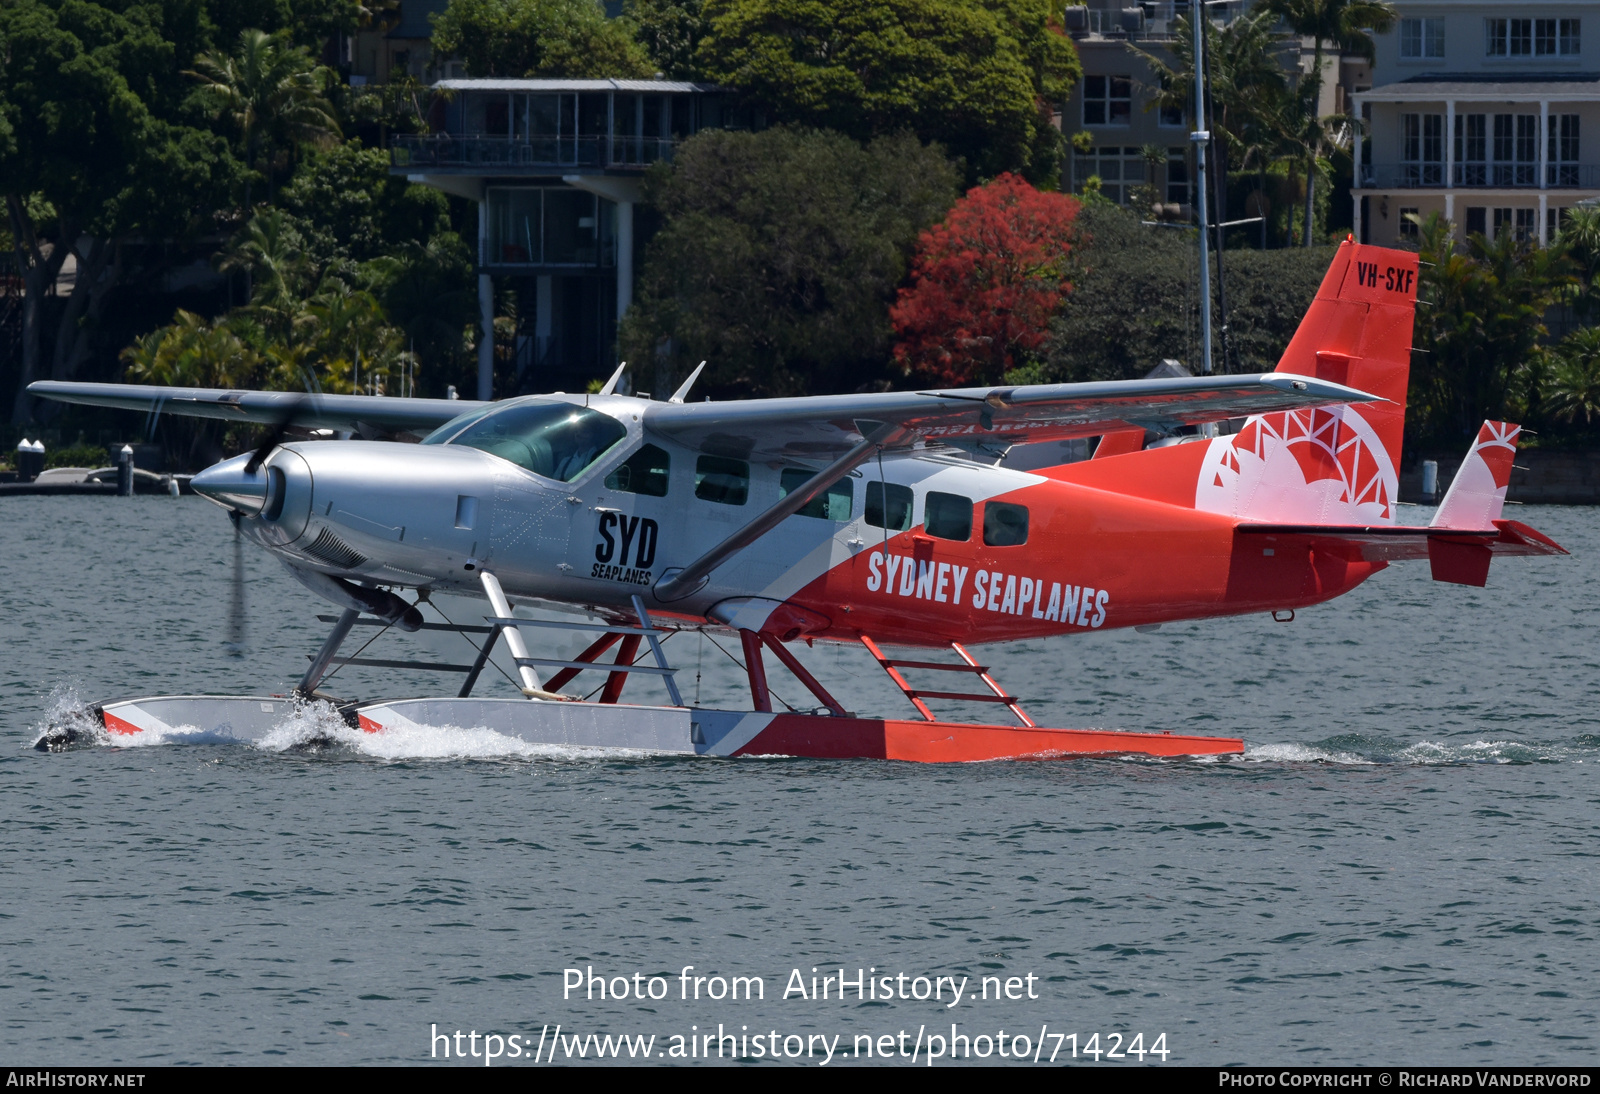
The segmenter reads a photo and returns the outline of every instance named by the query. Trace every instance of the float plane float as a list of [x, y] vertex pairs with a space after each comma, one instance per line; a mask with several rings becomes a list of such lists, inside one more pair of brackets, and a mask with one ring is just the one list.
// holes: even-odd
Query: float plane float
[[[336, 702], [347, 723], [375, 733], [412, 724], [488, 728], [538, 744], [679, 754], [966, 761], [1099, 755], [1224, 755], [1243, 751], [1239, 738], [1040, 727], [968, 647], [1263, 611], [1279, 618], [1346, 593], [1395, 561], [1428, 560], [1434, 580], [1482, 587], [1494, 556], [1565, 554], [1549, 537], [1501, 515], [1520, 427], [1487, 421], [1428, 526], [1397, 524], [1398, 475], [1418, 279], [1416, 254], [1345, 242], [1273, 373], [688, 403], [697, 372], [666, 402], [615, 393], [621, 368], [598, 394], [548, 394], [488, 402], [51, 382], [32, 383], [32, 394], [61, 401], [273, 426], [265, 444], [195, 475], [193, 489], [216, 503], [307, 587], [342, 609], [291, 698], [310, 699], [336, 664], [462, 669], [466, 680], [453, 696]], [[93, 708], [113, 737], [188, 725], [253, 740], [282, 720], [286, 699], [278, 696], [161, 696], [100, 703]], [[684, 628], [738, 636], [752, 709], [710, 710], [684, 704], [662, 645]], [[818, 641], [862, 645], [904, 694], [916, 717], [872, 718], [848, 712], [792, 651]], [[460, 629], [479, 647], [471, 666], [443, 666], [338, 656], [355, 626]], [[479, 626], [426, 622], [419, 608], [434, 592], [483, 598], [488, 608]], [[518, 668], [521, 698], [472, 697], [481, 670], [500, 641]], [[816, 698], [814, 712], [774, 712], [766, 653]], [[593, 632], [594, 642], [570, 660], [533, 653], [550, 630]], [[1003, 707], [1014, 725], [943, 720], [929, 703]], [[622, 704], [624, 682], [638, 672], [662, 678], [669, 705]], [[585, 671], [606, 676], [596, 702], [576, 701], [562, 691]], [[363, 440], [286, 441], [289, 428], [358, 433]], [[1064, 463], [1063, 441], [1100, 437], [1091, 459]], [[517, 605], [573, 612], [573, 622], [515, 616]]]

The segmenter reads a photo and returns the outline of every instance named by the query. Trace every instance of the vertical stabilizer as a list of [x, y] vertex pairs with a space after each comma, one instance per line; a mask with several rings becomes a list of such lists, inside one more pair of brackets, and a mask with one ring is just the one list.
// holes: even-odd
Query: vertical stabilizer
[[1237, 435], [1213, 439], [1202, 463], [1196, 489], [1196, 508], [1246, 519], [1298, 523], [1377, 524], [1394, 522], [1417, 286], [1418, 257], [1413, 253], [1343, 242], [1276, 371], [1336, 382], [1382, 397], [1385, 402], [1253, 416]]
[[1481, 531], [1494, 528], [1493, 522], [1501, 518], [1521, 426], [1502, 422], [1484, 421], [1472, 448], [1454, 478], [1431, 523], [1433, 528]]

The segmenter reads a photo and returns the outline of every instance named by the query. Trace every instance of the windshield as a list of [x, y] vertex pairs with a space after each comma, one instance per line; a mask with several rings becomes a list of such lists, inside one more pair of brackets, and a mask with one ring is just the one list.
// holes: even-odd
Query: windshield
[[493, 454], [546, 478], [567, 482], [578, 477], [611, 447], [625, 438], [626, 430], [616, 419], [591, 409], [564, 404], [535, 402], [496, 408], [475, 419], [468, 415], [434, 432], [422, 443], [464, 445]]

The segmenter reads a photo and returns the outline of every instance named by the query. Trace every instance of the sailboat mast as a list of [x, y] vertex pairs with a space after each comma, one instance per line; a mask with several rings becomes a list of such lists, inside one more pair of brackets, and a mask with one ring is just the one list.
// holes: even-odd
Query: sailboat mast
[[1204, 0], [1190, 0], [1194, 39], [1192, 60], [1195, 82], [1195, 129], [1190, 138], [1196, 149], [1200, 274], [1200, 321], [1202, 345], [1202, 375], [1212, 374], [1212, 329], [1209, 242], [1206, 146], [1211, 134], [1206, 130], [1204, 71]]

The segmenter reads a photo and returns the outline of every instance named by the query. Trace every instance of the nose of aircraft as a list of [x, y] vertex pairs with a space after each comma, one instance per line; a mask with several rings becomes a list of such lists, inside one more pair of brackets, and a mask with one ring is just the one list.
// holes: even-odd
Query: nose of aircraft
[[245, 470], [252, 454], [245, 453], [216, 464], [195, 475], [191, 481], [192, 489], [221, 506], [249, 515], [258, 515], [265, 505], [268, 491], [268, 473], [265, 467], [258, 467], [253, 471]]

